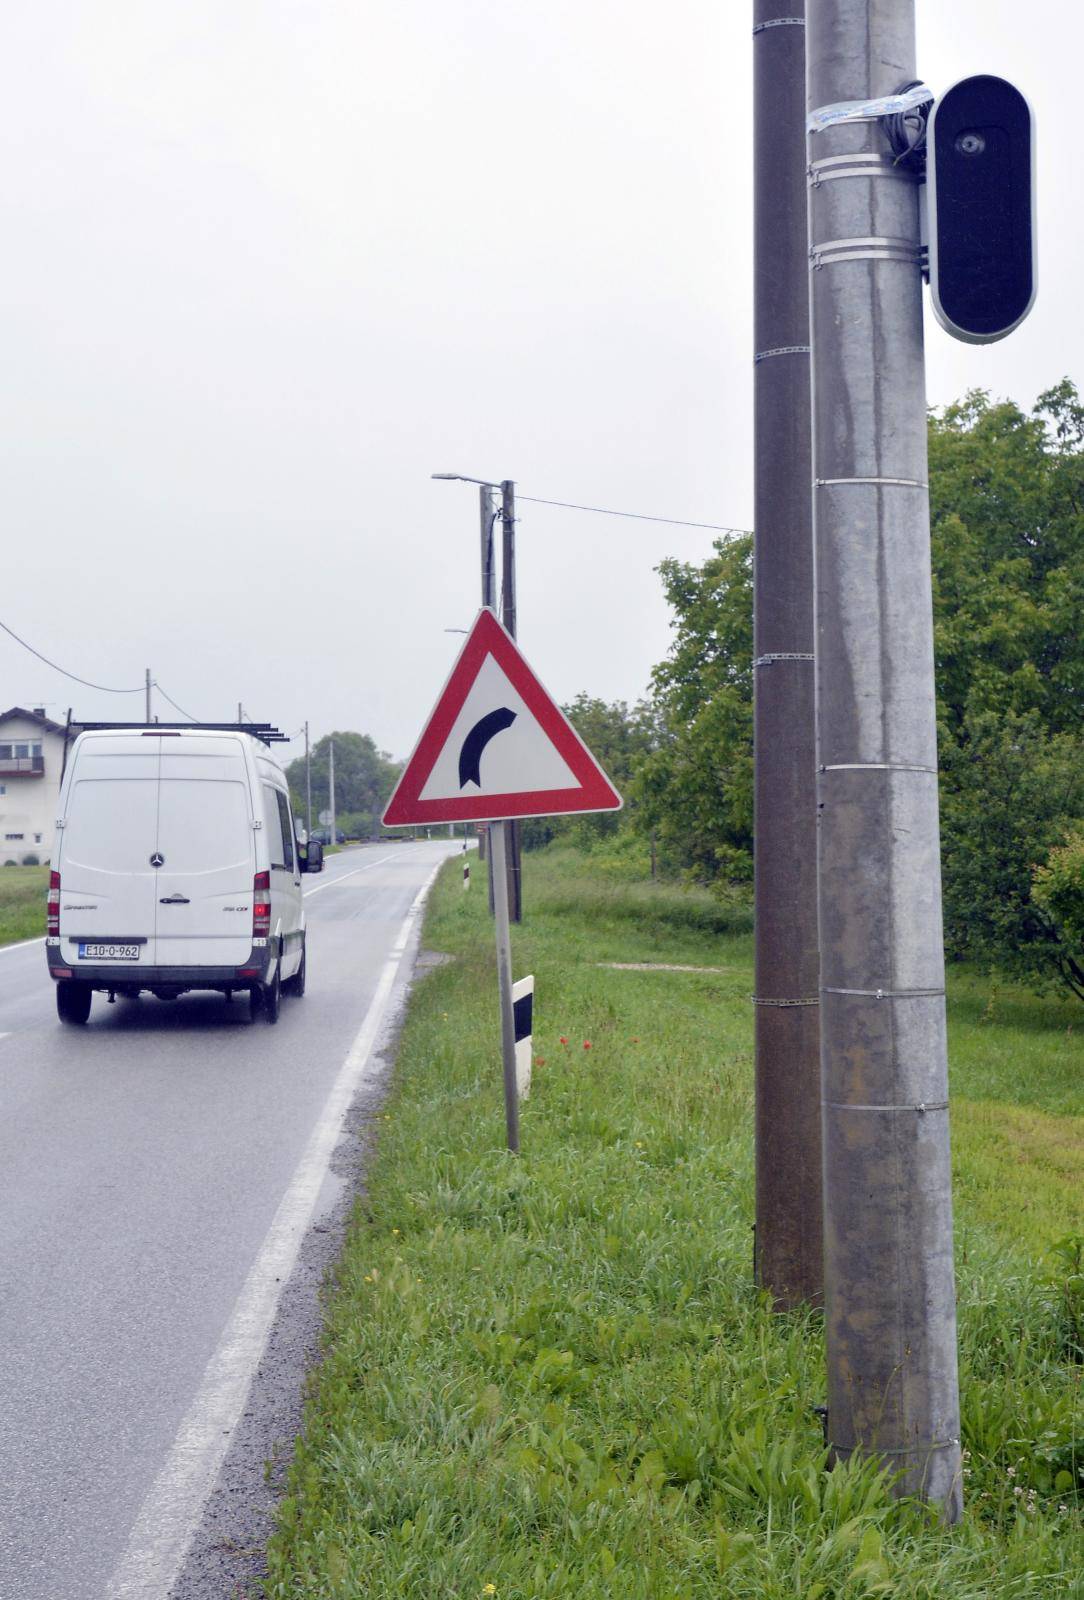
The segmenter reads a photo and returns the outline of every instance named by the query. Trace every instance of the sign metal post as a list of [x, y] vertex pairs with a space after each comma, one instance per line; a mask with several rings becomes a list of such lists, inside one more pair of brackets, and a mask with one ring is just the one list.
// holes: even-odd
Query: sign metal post
[[[619, 810], [622, 799], [571, 723], [532, 672], [511, 635], [488, 607], [482, 608], [435, 707], [387, 805], [382, 822], [387, 828], [453, 822], [487, 823], [494, 903], [507, 1141], [510, 1152], [519, 1152], [519, 1098], [529, 1088], [530, 1068], [517, 1074], [516, 1005], [512, 976], [507, 837], [513, 818]], [[464, 888], [469, 884], [469, 864], [464, 866]]]
[[513, 1153], [519, 1153], [519, 1120], [512, 975], [508, 881], [506, 866], [506, 828], [504, 822], [495, 822], [489, 829], [494, 888], [497, 963], [500, 1010], [505, 1116], [508, 1150]]

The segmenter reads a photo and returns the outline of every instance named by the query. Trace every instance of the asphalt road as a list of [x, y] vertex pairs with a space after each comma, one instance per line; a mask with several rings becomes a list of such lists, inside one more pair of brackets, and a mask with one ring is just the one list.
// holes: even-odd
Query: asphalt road
[[305, 880], [309, 949], [308, 993], [301, 1000], [284, 995], [279, 1025], [249, 1024], [247, 999], [191, 994], [175, 1002], [95, 1000], [86, 1029], [60, 1025], [42, 944], [0, 950], [0, 1482], [0, 1593], [4, 1600], [164, 1600], [194, 1534], [233, 1433], [251, 1407], [249, 1381], [280, 1311], [280, 1296], [337, 1185], [328, 1170], [349, 1107], [372, 1081], [371, 1064], [401, 999], [417, 942], [419, 891], [454, 845], [435, 843], [375, 845], [329, 857], [324, 873]]

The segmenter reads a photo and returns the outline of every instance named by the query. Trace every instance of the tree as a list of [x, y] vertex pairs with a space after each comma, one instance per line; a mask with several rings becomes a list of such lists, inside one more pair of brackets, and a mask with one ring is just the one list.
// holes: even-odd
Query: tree
[[990, 711], [969, 715], [958, 740], [941, 741], [941, 830], [946, 953], [951, 957], [973, 961], [986, 971], [995, 968], [1040, 990], [1065, 982], [1084, 1000], [1084, 972], [1081, 968], [1081, 927], [1072, 925], [1071, 872], [1048, 869], [1070, 824], [1084, 812], [1084, 767], [1080, 743], [1070, 735], [1048, 732], [1036, 711], [999, 715]]
[[[1067, 868], [1058, 852], [1084, 810], [1079, 787], [1084, 771], [1084, 415], [1076, 389], [1065, 379], [1042, 395], [1031, 415], [976, 390], [929, 421], [934, 627], [942, 783], [944, 879], [947, 949], [952, 954], [1023, 976], [1037, 986], [1059, 980], [1074, 988], [1074, 925], [1065, 913], [1065, 890], [1041, 873], [1053, 859], [1059, 885]], [[640, 763], [632, 787], [640, 825], [658, 830], [665, 863], [707, 879], [748, 880], [752, 862], [752, 550], [748, 538], [719, 544], [701, 567], [667, 560], [659, 568], [674, 615], [675, 643], [653, 675], [654, 703], [662, 730], [655, 749]]]
[[[654, 744], [655, 732], [651, 706], [641, 701], [631, 708], [623, 701], [608, 703], [582, 692], [562, 709], [628, 805], [633, 776], [638, 764]], [[615, 834], [628, 823], [628, 810], [620, 812], [589, 814], [581, 817], [528, 819], [521, 825], [524, 849], [538, 848], [560, 836], [585, 847]]]
[[753, 706], [752, 539], [744, 536], [728, 541], [716, 540], [713, 555], [700, 567], [667, 559], [659, 565], [667, 597], [674, 610], [675, 639], [667, 659], [655, 668], [652, 679], [659, 730], [657, 748], [640, 762], [632, 788], [639, 827], [657, 835], [663, 865], [686, 871], [705, 882], [720, 877], [744, 883], [752, 878], [753, 776], [752, 749]]
[[1062, 845], [1050, 850], [1046, 865], [1036, 867], [1033, 872], [1032, 901], [1046, 921], [1059, 947], [1059, 964], [1063, 979], [1079, 998], [1084, 999], [1084, 829], [1070, 829]]
[[[317, 741], [310, 751], [311, 789], [314, 816], [329, 806], [329, 756], [331, 741], [334, 740], [336, 807], [338, 815], [360, 814], [365, 831], [373, 831], [389, 797], [400, 769], [387, 752], [380, 751], [370, 736], [352, 732], [336, 732]], [[286, 770], [297, 813], [304, 816], [305, 764], [303, 756], [290, 763]]]
[[1010, 402], [995, 404], [978, 390], [930, 421], [930, 496], [933, 551], [937, 686], [942, 724], [949, 736], [959, 738], [971, 713], [1036, 712], [1050, 731], [1084, 731], [1084, 572], [1084, 412], [1068, 379], [1041, 396], [1031, 418]]

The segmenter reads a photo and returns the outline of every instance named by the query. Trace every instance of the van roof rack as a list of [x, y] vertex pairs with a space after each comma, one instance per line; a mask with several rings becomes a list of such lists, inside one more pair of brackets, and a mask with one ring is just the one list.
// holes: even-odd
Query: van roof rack
[[81, 731], [95, 731], [196, 732], [209, 731], [238, 732], [250, 735], [269, 745], [278, 742], [289, 742], [289, 737], [272, 724], [259, 722], [152, 722], [86, 721], [72, 718], [71, 729]]

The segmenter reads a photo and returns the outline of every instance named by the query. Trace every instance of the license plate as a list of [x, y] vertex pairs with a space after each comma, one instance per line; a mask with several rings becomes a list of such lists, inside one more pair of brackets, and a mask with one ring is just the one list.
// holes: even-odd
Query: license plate
[[141, 947], [137, 944], [109, 943], [90, 943], [80, 942], [78, 950], [80, 959], [103, 961], [138, 961]]

